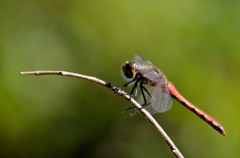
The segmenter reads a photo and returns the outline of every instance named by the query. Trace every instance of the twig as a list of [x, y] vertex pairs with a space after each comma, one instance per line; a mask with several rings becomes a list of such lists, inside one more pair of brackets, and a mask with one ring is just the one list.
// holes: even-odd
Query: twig
[[163, 138], [170, 148], [175, 156], [178, 158], [183, 158], [183, 156], [176, 146], [174, 144], [172, 141], [162, 128], [148, 111], [143, 108], [141, 108], [141, 105], [131, 97], [124, 91], [117, 87], [113, 86], [109, 83], [95, 77], [74, 73], [63, 71], [30, 71], [26, 72], [20, 72], [20, 74], [25, 75], [59, 75], [72, 77], [84, 79], [94, 82], [103, 86], [111, 90], [124, 98], [128, 101], [143, 114], [158, 132]]

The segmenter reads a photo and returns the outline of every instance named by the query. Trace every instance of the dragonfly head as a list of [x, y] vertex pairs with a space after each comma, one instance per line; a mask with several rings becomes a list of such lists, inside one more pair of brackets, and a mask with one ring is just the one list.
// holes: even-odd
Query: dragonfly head
[[134, 78], [137, 72], [137, 70], [136, 63], [133, 61], [128, 62], [130, 61], [126, 61], [122, 66], [122, 70], [125, 77], [128, 78]]

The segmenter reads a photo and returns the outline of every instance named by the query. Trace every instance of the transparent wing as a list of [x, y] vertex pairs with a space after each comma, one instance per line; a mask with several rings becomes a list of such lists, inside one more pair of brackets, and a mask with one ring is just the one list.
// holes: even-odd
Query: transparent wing
[[151, 100], [151, 102], [150, 106], [154, 109], [155, 113], [162, 113], [167, 111], [171, 109], [172, 105], [172, 102], [171, 95], [170, 95], [166, 84], [168, 84], [164, 82], [160, 82], [160, 83], [156, 85], [153, 91], [153, 94], [152, 94], [154, 98], [154, 100]]
[[138, 71], [146, 77], [147, 79], [155, 82], [159, 82], [164, 75], [161, 71], [150, 62], [145, 60], [140, 56], [139, 55], [135, 55], [135, 59], [134, 60], [138, 68]]
[[134, 60], [136, 64], [137, 64], [139, 68], [148, 66], [152, 65], [152, 63], [143, 59], [140, 55], [136, 54], [135, 53]]
[[[145, 109], [152, 114], [156, 113], [156, 110], [152, 108], [152, 106], [150, 104], [152, 100], [152, 98], [145, 92], [144, 92], [146, 100], [146, 103], [149, 104], [145, 106], [144, 109]], [[139, 89], [138, 91], [138, 95], [140, 95], [138, 99], [138, 103], [142, 105], [144, 104], [144, 101], [143, 96], [140, 91]], [[148, 90], [148, 91], [152, 96], [154, 89], [154, 87], [146, 85], [143, 86]]]
[[[152, 114], [161, 113], [165, 112], [171, 109], [172, 105], [172, 101], [171, 96], [168, 91], [166, 85], [160, 82], [160, 83], [153, 87], [151, 86], [145, 86], [149, 92], [153, 97], [153, 100], [145, 91], [145, 97], [147, 101], [147, 105], [148, 103], [150, 104], [145, 107], [144, 108]], [[142, 94], [140, 93], [139, 92], [140, 96], [138, 100], [138, 101], [141, 105], [144, 104], [144, 100]]]

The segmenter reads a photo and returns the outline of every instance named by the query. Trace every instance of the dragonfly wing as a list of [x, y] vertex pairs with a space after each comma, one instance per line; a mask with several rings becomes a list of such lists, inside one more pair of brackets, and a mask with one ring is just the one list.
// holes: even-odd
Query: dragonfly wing
[[151, 99], [151, 103], [150, 105], [155, 111], [155, 113], [162, 113], [171, 109], [172, 105], [172, 103], [171, 94], [170, 96], [168, 89], [167, 91], [167, 87], [166, 83], [160, 82], [160, 83], [156, 85], [153, 91], [153, 95], [152, 93], [154, 99]]
[[[165, 86], [161, 85], [157, 85], [154, 87], [145, 85], [145, 86], [150, 94], [151, 94], [153, 98], [152, 98], [145, 92], [144, 92], [146, 100], [147, 105], [144, 107], [147, 111], [151, 113], [151, 114], [162, 113], [169, 110], [172, 106], [172, 100], [170, 95], [168, 91]], [[138, 101], [142, 106], [144, 103], [143, 95], [139, 93], [140, 95], [139, 99], [138, 97]], [[163, 87], [160, 87], [161, 86]]]
[[144, 60], [141, 56], [136, 54], [134, 60], [138, 68], [138, 70], [143, 76], [143, 77], [152, 82], [158, 83], [159, 84], [148, 86], [146, 85], [147, 83], [143, 86], [149, 87], [147, 89], [150, 95], [151, 93], [152, 97], [148, 95], [148, 93], [144, 91], [146, 102], [145, 102], [143, 97], [142, 94], [138, 100], [141, 105], [146, 104], [146, 106], [144, 108], [153, 114], [156, 113], [161, 113], [166, 111], [170, 109], [172, 105], [172, 102], [171, 97], [167, 88], [167, 84], [166, 79], [161, 71], [157, 68], [153, 66], [151, 62]]
[[138, 66], [140, 68], [148, 66], [152, 66], [152, 63], [149, 61], [143, 59], [140, 55], [136, 54], [134, 57], [134, 60]]
[[[146, 100], [146, 104], [148, 104], [143, 108], [145, 109], [152, 114], [154, 114], [158, 112], [153, 108], [151, 107], [153, 106], [148, 105], [151, 103], [152, 99], [146, 92], [144, 92]], [[152, 95], [154, 88], [151, 86], [146, 85], [145, 87], [150, 94]], [[140, 95], [138, 99], [138, 104], [139, 102], [142, 106], [144, 103], [143, 95], [140, 93], [139, 92]]]

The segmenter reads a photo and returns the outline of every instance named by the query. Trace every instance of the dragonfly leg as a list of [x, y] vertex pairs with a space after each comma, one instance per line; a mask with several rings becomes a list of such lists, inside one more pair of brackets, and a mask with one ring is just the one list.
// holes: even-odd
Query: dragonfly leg
[[127, 111], [135, 108], [136, 107], [130, 107], [125, 109], [121, 112], [123, 113]]
[[119, 87], [128, 87], [135, 83], [135, 80], [138, 78], [135, 78], [130, 81]]
[[145, 91], [154, 101], [154, 98], [142, 84], [140, 84], [140, 89], [143, 96], [144, 102], [145, 103], [141, 105], [142, 107], [140, 109], [144, 108], [150, 104], [152, 102], [147, 103], [146, 98], [144, 92]]
[[[129, 98], [130, 97], [129, 99], [130, 101], [132, 96], [136, 96], [137, 94], [137, 90], [138, 82], [137, 80], [134, 84], [134, 85], [129, 95], [128, 93]], [[135, 93], [134, 94], [134, 92], [135, 92]]]
[[[133, 86], [132, 91], [130, 92], [130, 96], [136, 96], [137, 94], [138, 81], [135, 82], [134, 86]], [[134, 93], [134, 92], [136, 92]], [[134, 94], [134, 95], [133, 95]]]
[[[119, 90], [120, 89], [124, 87], [128, 87], [134, 84], [135, 84], [135, 82], [137, 78], [136, 76], [135, 78], [134, 78], [130, 81], [126, 83], [125, 84], [120, 86], [116, 86], [112, 87], [112, 89], [116, 94]], [[108, 86], [108, 85], [107, 84], [107, 86]]]
[[142, 106], [146, 105], [147, 103], [146, 98], [144, 93], [144, 89], [149, 95], [148, 91], [146, 91], [146, 88], [141, 84], [140, 85], [140, 89], [144, 100], [144, 104]]
[[139, 73], [136, 73], [135, 77], [133, 79], [126, 83], [122, 86], [120, 87], [128, 87], [134, 84], [135, 82], [139, 77]]
[[[141, 105], [143, 107], [138, 108], [134, 107], [130, 107], [123, 110], [122, 113], [124, 113], [129, 110], [133, 109], [137, 109], [140, 110], [144, 108], [150, 104], [150, 101], [149, 103]], [[135, 111], [135, 112], [130, 115], [132, 116], [138, 111]]]
[[154, 101], [155, 99], [154, 98], [144, 86], [142, 84], [142, 88]]
[[150, 104], [152, 102], [147, 103], [142, 105], [141, 106], [143, 107], [139, 108], [139, 110], [144, 108]]
[[[132, 107], [127, 108], [123, 111], [121, 112], [123, 113], [131, 109], [137, 109], [139, 110], [149, 105], [151, 102], [147, 103], [147, 102], [144, 91], [152, 98], [153, 98], [152, 96], [142, 84], [140, 82], [140, 87], [141, 93], [142, 95], [144, 100], [144, 104], [142, 104], [140, 108]], [[135, 90], [135, 94], [137, 91], [138, 81], [136, 81], [130, 94], [130, 96], [132, 96]], [[131, 116], [136, 115], [134, 114], [138, 111], [135, 111], [135, 112], [131, 114]]]
[[[133, 93], [135, 97], [137, 95], [137, 91], [138, 83], [140, 81], [136, 81], [134, 84], [134, 85], [129, 95], [131, 97], [133, 96]], [[128, 107], [130, 108], [126, 108], [122, 113], [123, 113], [131, 109], [135, 109], [135, 107]], [[136, 112], [133, 112], [135, 113], [131, 114], [132, 117]], [[135, 91], [135, 95], [134, 93]], [[131, 99], [131, 98], [130, 98], [130, 99]]]

